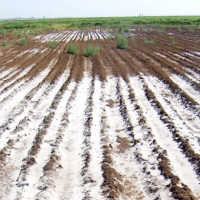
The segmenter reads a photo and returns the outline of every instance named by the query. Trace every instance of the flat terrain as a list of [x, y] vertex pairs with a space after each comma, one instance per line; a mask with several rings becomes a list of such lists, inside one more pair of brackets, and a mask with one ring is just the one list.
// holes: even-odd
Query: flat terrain
[[[159, 33], [156, 28], [146, 27], [147, 34], [138, 25], [127, 34], [129, 47], [124, 50], [116, 49], [116, 42], [107, 30], [102, 28], [85, 31], [80, 29], [57, 31], [52, 31], [48, 34], [33, 36], [25, 46], [12, 46], [0, 47], [0, 200], [41, 200], [45, 199], [58, 200], [97, 200], [110, 199], [133, 200], [168, 200], [172, 199], [187, 200], [200, 200], [200, 31], [196, 29], [193, 34], [186, 28], [179, 32], [174, 28], [166, 28], [164, 33]], [[94, 56], [88, 58], [83, 56], [84, 47], [89, 40], [92, 44], [100, 47], [100, 51]], [[70, 39], [79, 44], [79, 53], [75, 55], [65, 53]], [[48, 48], [46, 43], [52, 40], [59, 42], [55, 48]], [[144, 44], [145, 40], [154, 40], [154, 44]], [[8, 42], [11, 43], [14, 39], [8, 35]], [[172, 41], [177, 42], [173, 46]], [[130, 40], [134, 37], [135, 41]]]

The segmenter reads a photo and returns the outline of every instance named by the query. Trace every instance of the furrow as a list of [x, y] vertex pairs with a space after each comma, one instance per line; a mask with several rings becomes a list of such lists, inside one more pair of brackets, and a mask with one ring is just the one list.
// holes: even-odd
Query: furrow
[[165, 85], [156, 78], [151, 76], [142, 76], [147, 84], [149, 88], [153, 93], [154, 94], [156, 99], [160, 102], [161, 106], [165, 109], [168, 116], [169, 117], [166, 116], [162, 117], [163, 121], [164, 121], [166, 117], [171, 119], [166, 121], [167, 124], [167, 121], [173, 122], [175, 127], [177, 130], [185, 140], [190, 142], [190, 145], [194, 148], [195, 152], [199, 154], [200, 152], [199, 147], [200, 145], [199, 140], [200, 140], [199, 136], [200, 122], [199, 118], [195, 117], [195, 114], [188, 109], [185, 109], [183, 105], [181, 107], [179, 99], [179, 97], [174, 96], [167, 87], [166, 85]]
[[178, 85], [181, 89], [182, 90], [185, 92], [199, 104], [200, 104], [200, 92], [199, 92], [200, 90], [197, 91], [192, 85], [184, 80], [179, 76], [174, 74], [173, 73], [170, 77], [170, 79]]
[[15, 74], [13, 78], [13, 76], [11, 77], [9, 77], [9, 79], [5, 81], [1, 84], [1, 88], [0, 92], [2, 92], [5, 88], [9, 88], [8, 87], [19, 79], [21, 78], [29, 72], [35, 65], [36, 64], [33, 64], [24, 69], [20, 70], [19, 69], [19, 73]]
[[188, 161], [183, 155], [178, 146], [173, 140], [172, 136], [166, 125], [163, 124], [160, 119], [159, 116], [156, 111], [151, 105], [151, 104], [147, 99], [145, 96], [145, 92], [143, 90], [143, 84], [139, 81], [138, 77], [131, 77], [130, 79], [131, 85], [137, 86], [138, 87], [134, 87], [134, 92], [137, 99], [138, 97], [138, 102], [143, 111], [144, 114], [147, 120], [147, 123], [152, 130], [152, 134], [153, 134], [156, 140], [161, 147], [161, 148], [166, 150], [167, 152], [171, 167], [173, 171], [179, 178], [181, 182], [189, 187], [194, 195], [199, 198], [199, 182], [197, 176], [194, 171], [192, 167]]
[[[84, 199], [84, 189], [83, 184], [82, 169], [84, 165], [84, 158], [80, 155], [82, 155], [82, 146], [85, 138], [83, 134], [85, 123], [85, 107], [87, 104], [87, 98], [90, 93], [89, 91], [90, 87], [91, 79], [86, 72], [83, 79], [77, 84], [77, 89], [72, 97], [71, 95], [69, 102], [68, 102], [63, 116], [61, 122], [60, 132], [62, 133], [62, 141], [58, 147], [53, 147], [55, 148], [55, 152], [61, 159], [55, 165], [61, 165], [62, 167], [58, 175], [54, 181], [55, 185], [54, 191], [50, 193], [44, 191], [43, 194], [44, 196], [49, 195], [47, 196], [53, 195], [57, 199]], [[67, 179], [63, 179], [64, 176]]]
[[[7, 116], [12, 109], [13, 108], [21, 101], [22, 101], [27, 94], [30, 90], [38, 85], [38, 81], [41, 82], [48, 74], [57, 62], [57, 58], [54, 58], [50, 63], [48, 67], [44, 70], [36, 77], [31, 81], [30, 81], [28, 85], [25, 83], [18, 88], [18, 90], [13, 91], [9, 96], [3, 99], [4, 100], [0, 102], [1, 110], [1, 111], [3, 114], [0, 119], [1, 123], [5, 121], [7, 117]], [[5, 104], [6, 102], [6, 107], [4, 106]], [[14, 98], [14, 102], [13, 100]]]
[[[1, 140], [1, 145], [2, 147], [2, 142], [6, 142], [8, 139], [12, 141], [14, 141], [14, 146], [11, 150], [10, 148], [11, 157], [6, 158], [6, 164], [4, 170], [8, 175], [9, 176], [5, 178], [9, 178], [7, 184], [3, 189], [7, 189], [6, 194], [9, 193], [10, 188], [13, 183], [12, 187], [16, 187], [14, 185], [14, 180], [16, 180], [21, 166], [24, 161], [22, 161], [22, 158], [26, 157], [27, 154], [29, 149], [28, 148], [24, 148], [24, 145], [28, 147], [30, 147], [35, 135], [36, 135], [37, 129], [43, 120], [44, 116], [47, 114], [47, 110], [51, 103], [54, 97], [56, 92], [58, 93], [59, 90], [62, 85], [65, 81], [67, 77], [67, 70], [66, 70], [58, 81], [55, 82], [55, 87], [44, 100], [45, 102], [46, 103], [38, 107], [34, 110], [28, 113], [29, 112], [22, 113], [22, 119], [18, 125], [14, 130], [15, 131], [8, 131], [8, 134], [12, 134], [7, 136], [9, 137], [4, 137], [6, 133], [3, 134], [3, 140]], [[31, 110], [35, 103], [35, 101], [28, 103], [27, 107]], [[31, 166], [34, 162], [31, 164], [32, 161], [34, 161], [34, 158], [30, 157], [30, 160], [27, 161]], [[10, 169], [13, 168], [10, 173], [7, 172], [7, 169]], [[13, 197], [8, 199], [14, 199], [14, 198], [11, 191], [10, 195]], [[40, 97], [41, 96], [34, 95], [36, 99]], [[9, 180], [10, 178], [12, 181]]]
[[124, 109], [122, 104], [122, 100], [119, 93], [116, 78], [112, 77], [108, 77], [108, 81], [105, 85], [105, 115], [102, 122], [104, 126], [103, 135], [103, 152], [104, 158], [102, 167], [103, 173], [104, 181], [102, 185], [103, 192], [107, 198], [116, 199], [145, 199], [146, 194], [136, 174], [139, 174], [138, 170], [134, 167], [136, 163], [134, 159], [133, 153], [131, 150], [131, 138], [129, 135], [132, 131], [132, 127]]
[[[169, 186], [170, 181], [165, 179], [161, 173], [160, 175], [158, 156], [160, 152], [163, 155], [164, 150], [160, 148], [156, 141], [151, 129], [146, 122], [146, 119], [143, 112], [141, 107], [139, 106], [138, 101], [135, 97], [133, 89], [130, 84], [125, 82], [121, 77], [120, 79], [120, 88], [122, 96], [122, 100], [124, 109], [129, 117], [129, 120], [132, 125], [133, 129], [131, 134], [128, 135], [131, 137], [131, 147], [132, 155], [134, 155], [134, 162], [132, 165], [132, 169], [134, 165], [135, 174], [134, 175], [137, 179], [136, 185], [140, 185], [144, 195], [144, 199], [172, 199]], [[133, 189], [133, 194], [137, 193]], [[155, 151], [156, 148], [159, 151]]]

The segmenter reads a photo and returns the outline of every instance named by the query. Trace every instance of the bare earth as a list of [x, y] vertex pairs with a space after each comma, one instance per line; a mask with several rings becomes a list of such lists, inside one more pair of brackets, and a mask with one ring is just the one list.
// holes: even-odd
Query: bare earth
[[[0, 47], [0, 200], [90, 200], [116, 199], [123, 200], [168, 200], [172, 199], [187, 200], [200, 200], [200, 32], [191, 33], [185, 28], [181, 34], [174, 29], [166, 29], [165, 33], [161, 34], [155, 29], [151, 28], [148, 33], [143, 33], [141, 28], [134, 28], [127, 34], [135, 37], [135, 42], [129, 41], [128, 49], [122, 50], [116, 49], [116, 41], [108, 38], [110, 34], [104, 29], [91, 29], [87, 34], [80, 30], [69, 30], [51, 33], [34, 37], [24, 47], [16, 46]], [[85, 46], [88, 41], [102, 49], [94, 56], [87, 58], [82, 55]], [[69, 40], [73, 40], [80, 45], [78, 55], [66, 54], [66, 48]], [[54, 39], [60, 43], [53, 49], [48, 49], [45, 43]], [[154, 44], [144, 45], [145, 37], [149, 40], [154, 39]], [[171, 37], [178, 43], [173, 47]]]

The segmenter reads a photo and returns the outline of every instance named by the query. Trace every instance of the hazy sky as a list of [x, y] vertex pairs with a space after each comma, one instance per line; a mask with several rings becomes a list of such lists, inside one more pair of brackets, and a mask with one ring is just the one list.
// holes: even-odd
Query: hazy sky
[[142, 13], [144, 16], [163, 15], [200, 15], [200, 0], [168, 0], [164, 1], [158, 0], [103, 0], [99, 1], [91, 0], [76, 0], [72, 1], [68, 0], [1, 0], [0, 9], [0, 18], [7, 18], [24, 17], [24, 18], [33, 16], [37, 18], [46, 17], [96, 17], [119, 16], [137, 16]]

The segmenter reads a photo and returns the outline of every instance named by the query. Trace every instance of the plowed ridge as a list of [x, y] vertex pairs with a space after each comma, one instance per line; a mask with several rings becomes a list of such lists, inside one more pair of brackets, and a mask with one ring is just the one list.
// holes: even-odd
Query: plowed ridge
[[[142, 32], [133, 28], [127, 35], [136, 37], [134, 43], [128, 39], [129, 47], [124, 50], [116, 49], [116, 43], [111, 34], [105, 29], [91, 29], [86, 32], [77, 29], [39, 35], [32, 39], [27, 49], [20, 47], [11, 47], [9, 57], [1, 46], [0, 74], [0, 200], [31, 200], [40, 199], [63, 200], [109, 199], [134, 200], [176, 199], [189, 200], [200, 199], [200, 56], [199, 49], [200, 43], [187, 37], [176, 35], [177, 46], [171, 45], [168, 34], [161, 34], [154, 32], [156, 39], [154, 45], [145, 45]], [[93, 57], [86, 58], [82, 55], [84, 47], [88, 41], [102, 49]], [[72, 40], [79, 45], [79, 53], [75, 55], [66, 54], [67, 44]], [[57, 41], [58, 45], [53, 49], [46, 48], [43, 43], [53, 40]]]

